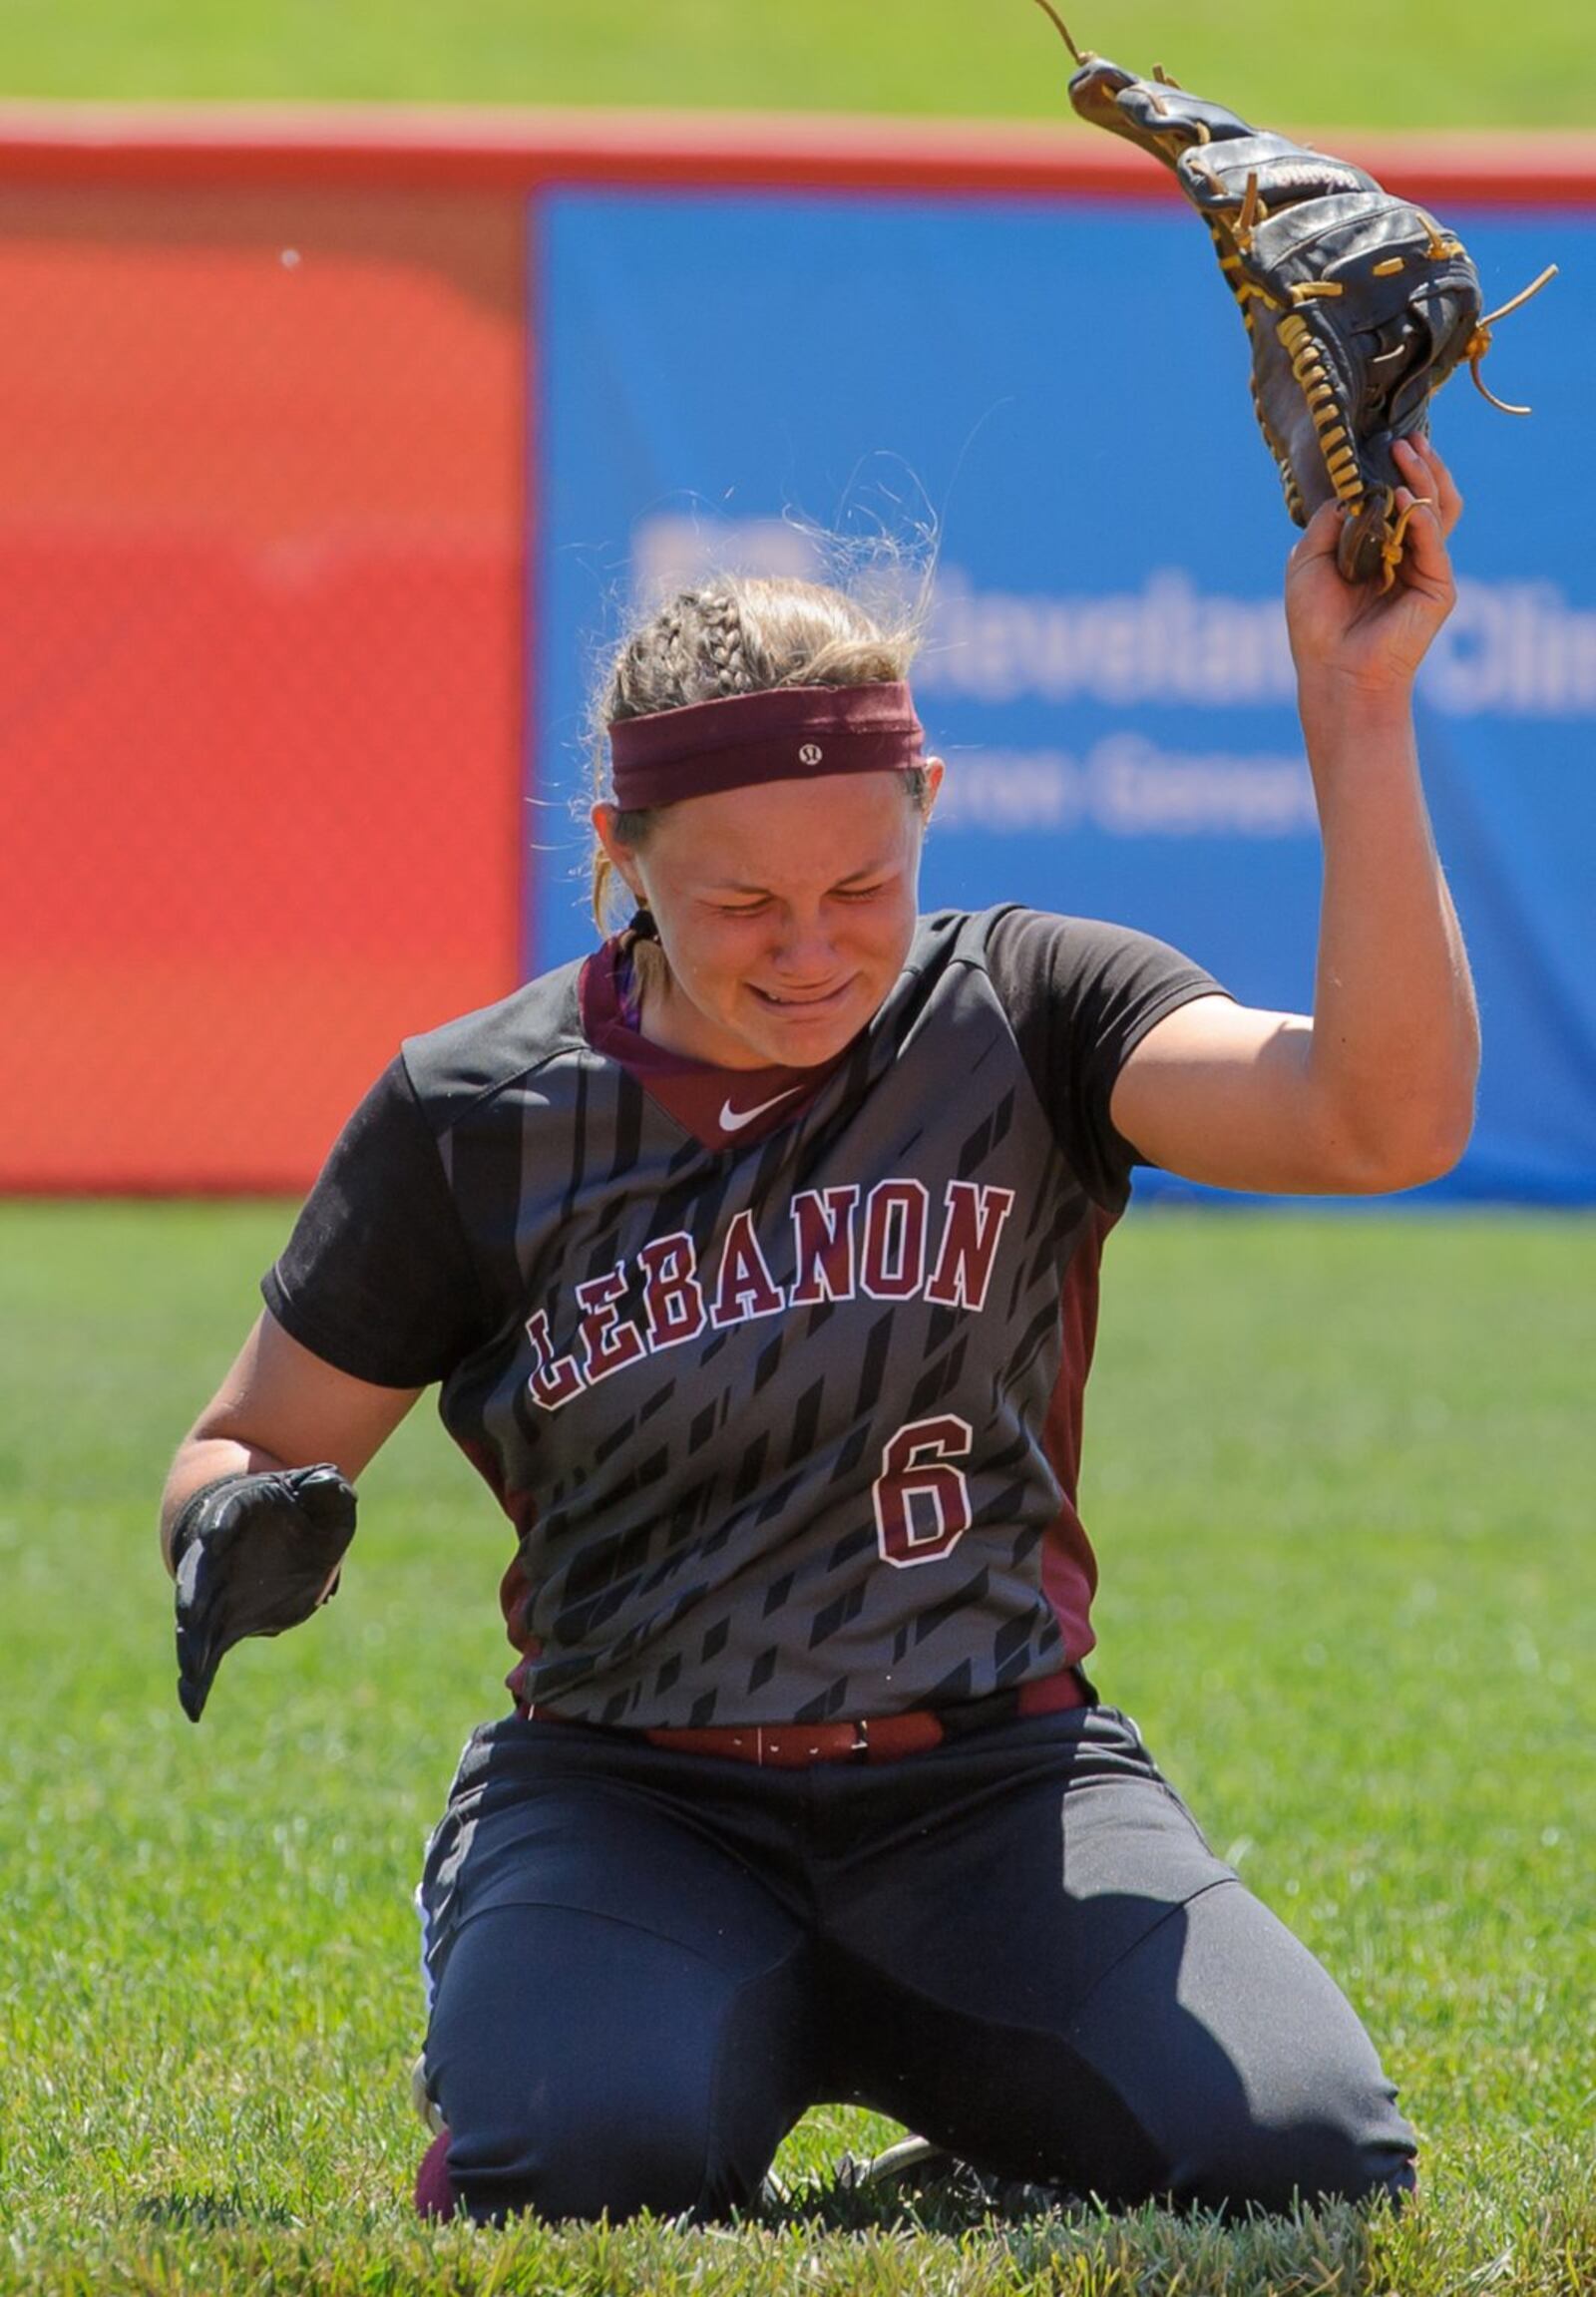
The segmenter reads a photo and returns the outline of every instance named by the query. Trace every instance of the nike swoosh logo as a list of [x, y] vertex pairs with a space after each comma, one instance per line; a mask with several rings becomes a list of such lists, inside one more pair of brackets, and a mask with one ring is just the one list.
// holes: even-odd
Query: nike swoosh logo
[[728, 1098], [723, 1104], [718, 1117], [721, 1131], [732, 1133], [739, 1131], [797, 1092], [800, 1088], [790, 1088], [761, 1104], [743, 1111], [734, 1110]]

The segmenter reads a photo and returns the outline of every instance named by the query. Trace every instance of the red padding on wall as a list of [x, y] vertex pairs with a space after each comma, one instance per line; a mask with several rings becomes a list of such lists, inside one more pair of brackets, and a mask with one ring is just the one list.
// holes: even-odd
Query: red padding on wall
[[8, 1081], [0, 1105], [0, 1186], [17, 1190], [300, 1190], [345, 1112], [405, 1033], [503, 993], [515, 980], [521, 809], [524, 326], [522, 203], [505, 197], [171, 190], [9, 192], [0, 257], [0, 1021]]

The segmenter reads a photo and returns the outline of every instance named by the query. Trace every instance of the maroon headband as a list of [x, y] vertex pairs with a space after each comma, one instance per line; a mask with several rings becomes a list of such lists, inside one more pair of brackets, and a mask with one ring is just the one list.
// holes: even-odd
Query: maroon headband
[[841, 687], [813, 686], [767, 689], [616, 721], [608, 727], [615, 804], [622, 811], [640, 810], [688, 797], [773, 781], [878, 770], [907, 771], [923, 764], [923, 730], [905, 682], [874, 682]]

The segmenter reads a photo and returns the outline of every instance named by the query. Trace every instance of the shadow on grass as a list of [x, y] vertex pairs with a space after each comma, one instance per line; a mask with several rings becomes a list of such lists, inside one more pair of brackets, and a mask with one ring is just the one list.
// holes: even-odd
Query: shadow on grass
[[794, 2231], [924, 2233], [955, 2236], [985, 2226], [1013, 2226], [1042, 2219], [1059, 2226], [1066, 2220], [1100, 2222], [1104, 2214], [1098, 2205], [1057, 2188], [985, 2176], [951, 2155], [932, 2158], [908, 2176], [865, 2181], [846, 2157], [832, 2173], [795, 2181], [764, 2196], [757, 2209], [746, 2212], [743, 2220], [780, 2233]]
[[292, 2227], [299, 2222], [294, 2213], [280, 2204], [269, 2204], [234, 2187], [226, 2189], [172, 2191], [147, 2196], [136, 2205], [133, 2215], [142, 2223], [163, 2228], [207, 2231], [240, 2228]]

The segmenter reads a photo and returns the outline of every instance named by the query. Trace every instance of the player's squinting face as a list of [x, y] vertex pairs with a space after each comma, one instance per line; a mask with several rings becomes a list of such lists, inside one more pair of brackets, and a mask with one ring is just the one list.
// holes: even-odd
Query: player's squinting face
[[[634, 894], [647, 902], [671, 970], [670, 989], [644, 1003], [644, 1035], [688, 1056], [730, 1067], [823, 1064], [869, 1022], [900, 972], [914, 931], [923, 820], [898, 774], [881, 772], [782, 782], [688, 799], [659, 811], [640, 850], [613, 851]], [[941, 779], [940, 765], [929, 768], [933, 791]]]

